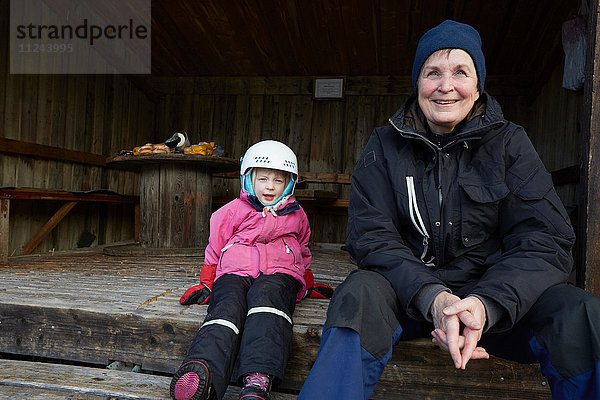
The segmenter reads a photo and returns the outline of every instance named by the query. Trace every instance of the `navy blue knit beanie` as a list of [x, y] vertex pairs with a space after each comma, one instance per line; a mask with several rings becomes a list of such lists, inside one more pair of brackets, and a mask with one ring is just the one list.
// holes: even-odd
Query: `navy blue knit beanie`
[[473, 60], [477, 72], [479, 91], [483, 91], [486, 76], [485, 59], [481, 48], [482, 44], [481, 38], [478, 32], [472, 26], [451, 20], [447, 20], [426, 32], [419, 41], [416, 52], [412, 72], [412, 81], [413, 89], [417, 92], [417, 82], [420, 71], [424, 63], [431, 54], [438, 50], [455, 48], [464, 50], [470, 55]]

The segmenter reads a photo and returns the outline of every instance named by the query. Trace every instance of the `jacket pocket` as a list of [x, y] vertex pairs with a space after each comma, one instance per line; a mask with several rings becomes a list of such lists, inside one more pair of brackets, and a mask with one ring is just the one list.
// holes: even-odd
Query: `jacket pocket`
[[240, 257], [240, 253], [244, 250], [241, 246], [237, 246], [240, 242], [239, 240], [235, 240], [230, 242], [220, 250], [221, 252], [217, 266], [217, 273], [228, 273], [232, 271], [232, 267], [242, 267], [240, 263], [248, 257]]
[[283, 245], [284, 243], [285, 251], [286, 255], [291, 256], [290, 261], [292, 261], [293, 266], [297, 269], [302, 269], [302, 258], [301, 253], [299, 247], [295, 245], [296, 242], [292, 240], [288, 240], [282, 239]]
[[[514, 195], [525, 201], [529, 201], [535, 203], [541, 217], [547, 220], [548, 224], [554, 227], [557, 232], [564, 237], [569, 238], [574, 238], [574, 234], [572, 230], [569, 217], [561, 200], [553, 188], [551, 174], [541, 167], [538, 167], [521, 183], [514, 189]], [[551, 218], [557, 213], [563, 218]]]
[[509, 190], [505, 183], [501, 182], [489, 184], [473, 184], [458, 180], [463, 193], [461, 196], [461, 239], [462, 243], [465, 247], [469, 247], [477, 245], [485, 241], [497, 230], [498, 224], [498, 220], [499, 202], [508, 195]]

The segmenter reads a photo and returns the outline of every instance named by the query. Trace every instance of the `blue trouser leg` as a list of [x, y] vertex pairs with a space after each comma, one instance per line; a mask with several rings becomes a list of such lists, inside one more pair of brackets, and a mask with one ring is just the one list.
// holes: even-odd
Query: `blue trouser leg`
[[392, 346], [403, 336], [412, 336], [415, 327], [407, 320], [397, 318], [396, 297], [388, 281], [379, 274], [370, 271], [358, 270], [352, 273], [336, 290], [329, 306], [328, 316], [316, 361], [299, 395], [299, 399], [309, 400], [330, 399], [359, 400], [368, 399], [391, 356]]
[[387, 363], [390, 359], [392, 355], [392, 349], [394, 345], [398, 343], [403, 333], [403, 328], [399, 325], [392, 337], [392, 346], [390, 346], [389, 352], [384, 355], [380, 360], [376, 358], [364, 348], [361, 347], [361, 355], [363, 376], [364, 394], [364, 400], [368, 399], [374, 390], [376, 384], [380, 378]]
[[539, 361], [542, 373], [548, 380], [552, 391], [553, 399], [557, 400], [570, 399], [593, 400], [600, 399], [600, 362], [595, 363], [594, 369], [573, 377], [567, 378], [562, 377], [557, 371], [551, 363], [549, 355], [545, 348], [540, 345], [534, 337], [530, 341], [530, 345], [534, 354]]
[[600, 299], [588, 292], [570, 285], [566, 284], [553, 287], [544, 292], [520, 323], [532, 328], [535, 335], [529, 341], [529, 346], [540, 364], [542, 373], [548, 379], [554, 400], [585, 400], [600, 399]]
[[[392, 354], [391, 349], [382, 359], [378, 360], [360, 345], [360, 338], [357, 332], [348, 328], [331, 328], [324, 332], [316, 361], [311, 370], [298, 397], [299, 400], [328, 400], [332, 399], [361, 400], [368, 399]], [[402, 331], [399, 326], [395, 334], [394, 343], [396, 343]]]
[[297, 400], [328, 400], [333, 399], [364, 400], [360, 340], [358, 333], [348, 328], [331, 328], [324, 332], [316, 360], [305, 382]]

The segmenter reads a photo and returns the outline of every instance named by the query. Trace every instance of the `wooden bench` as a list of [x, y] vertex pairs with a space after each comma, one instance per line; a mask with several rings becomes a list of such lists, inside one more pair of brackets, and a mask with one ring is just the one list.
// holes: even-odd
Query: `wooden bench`
[[6, 262], [8, 256], [9, 248], [10, 205], [11, 201], [20, 200], [49, 200], [65, 202], [46, 223], [28, 242], [23, 249], [23, 254], [26, 255], [31, 253], [66, 215], [80, 202], [93, 202], [134, 204], [135, 241], [139, 242], [139, 196], [131, 196], [123, 195], [113, 192], [100, 190], [85, 192], [74, 192], [44, 189], [20, 188], [0, 188], [0, 262]]
[[[46, 366], [45, 376], [59, 376], [66, 380], [65, 387], [85, 386], [89, 390], [112, 390], [120, 375], [106, 372], [102, 367], [119, 360], [129, 366], [140, 365], [142, 370], [155, 375], [125, 375], [156, 388], [155, 398], [166, 398], [165, 390], [171, 375], [179, 366], [207, 311], [207, 306], [181, 306], [177, 300], [189, 286], [197, 283], [202, 257], [184, 257], [175, 255], [126, 257], [106, 256], [101, 250], [87, 249], [83, 251], [57, 253], [53, 256], [11, 256], [9, 268], [0, 268], [0, 353], [32, 358], [99, 366], [99, 370], [70, 370], [57, 366]], [[480, 400], [488, 398], [530, 400], [551, 399], [548, 386], [537, 365], [523, 365], [493, 357], [489, 360], [472, 360], [465, 371], [455, 369], [447, 353], [433, 345], [430, 340], [422, 339], [398, 343], [371, 398], [385, 400], [401, 398], [416, 399], [463, 399]], [[282, 395], [297, 392], [303, 384], [316, 357], [328, 305], [328, 300], [306, 299], [298, 303], [294, 316], [293, 348], [284, 379], [276, 391]], [[321, 243], [313, 252], [313, 269], [316, 281], [336, 287], [355, 266], [339, 245], [332, 246]], [[37, 388], [35, 372], [41, 368], [33, 364], [27, 364], [28, 376], [18, 380], [14, 377], [6, 377], [5, 367], [0, 362], [0, 386]], [[26, 395], [16, 395], [11, 398], [33, 398]], [[118, 397], [115, 390], [115, 398], [146, 398], [142, 397]], [[234, 394], [238, 388], [230, 387]], [[162, 376], [156, 384], [157, 375]]]

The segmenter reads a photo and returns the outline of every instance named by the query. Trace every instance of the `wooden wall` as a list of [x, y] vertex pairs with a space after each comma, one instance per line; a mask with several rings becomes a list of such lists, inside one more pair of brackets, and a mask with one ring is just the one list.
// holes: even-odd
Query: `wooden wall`
[[[406, 95], [384, 95], [348, 96], [343, 100], [322, 101], [312, 99], [310, 92], [310, 78], [283, 79], [279, 80], [263, 78], [243, 80], [241, 85], [238, 80], [196, 78], [189, 81], [187, 92], [167, 94], [157, 106], [157, 130], [164, 136], [176, 130], [187, 131], [193, 143], [201, 141], [213, 141], [223, 147], [231, 157], [240, 158], [251, 144], [263, 139], [275, 139], [288, 144], [297, 154], [300, 171], [305, 172], [326, 172], [351, 173], [355, 163], [371, 133], [373, 127], [381, 125], [406, 100]], [[346, 219], [344, 215], [334, 215], [323, 213], [318, 215], [312, 227], [315, 240], [325, 242], [343, 242], [345, 238]], [[214, 194], [222, 196], [236, 196], [240, 193], [238, 180], [215, 179]], [[334, 190], [347, 199], [349, 192], [349, 186], [329, 184], [311, 184], [310, 188]]]
[[[107, 156], [153, 138], [154, 130], [154, 105], [126, 77], [113, 75], [11, 75], [8, 60], [8, 31], [9, 1], [0, 1], [0, 136], [4, 138]], [[138, 194], [138, 176], [134, 173], [119, 171], [102, 167], [54, 160], [46, 160], [0, 152], [0, 187], [26, 187], [81, 191], [105, 189], [125, 194]], [[94, 245], [133, 239], [133, 207], [78, 204], [71, 212], [38, 247], [35, 252], [76, 248], [77, 242], [85, 230], [96, 236]], [[10, 254], [20, 254], [24, 245], [61, 205], [54, 202], [44, 201], [21, 201], [11, 204], [10, 233]]]
[[[0, 57], [0, 137], [107, 156], [115, 154], [119, 150], [166, 139], [175, 131], [188, 131], [192, 142], [213, 141], [222, 146], [231, 157], [239, 158], [250, 144], [269, 138], [284, 141], [297, 152], [301, 171], [350, 173], [374, 127], [388, 124], [387, 120], [406, 99], [412, 91], [408, 77], [348, 77], [343, 100], [313, 100], [312, 95], [312, 77], [160, 78], [135, 77], [108, 75], [9, 75], [8, 57]], [[525, 126], [548, 169], [553, 170], [579, 164], [579, 149], [582, 94], [561, 89], [562, 67], [558, 67], [539, 94], [528, 94], [514, 77], [512, 83], [505, 77], [488, 77], [486, 87], [501, 103], [508, 119]], [[125, 194], [137, 194], [139, 190], [138, 174], [78, 163], [35, 159], [31, 157], [0, 153], [0, 186], [36, 187], [79, 191], [106, 189]], [[79, 205], [35, 251], [74, 248], [84, 230], [97, 236], [96, 245], [133, 238], [131, 223], [123, 223], [132, 215], [130, 207]], [[59, 204], [24, 201], [12, 208], [10, 247], [16, 254], [57, 208]], [[317, 216], [312, 225], [315, 241], [343, 242], [345, 238], [346, 217], [326, 212]], [[8, 0], [0, 0], [0, 54], [8, 55]], [[215, 179], [215, 194], [219, 196], [235, 196], [240, 192], [237, 180]], [[576, 185], [567, 185], [558, 189], [566, 205], [576, 204]], [[310, 184], [311, 188], [337, 191], [341, 197], [348, 198], [348, 185]], [[157, 96], [147, 97], [148, 89]]]
[[[554, 70], [551, 78], [536, 97], [500, 98], [507, 118], [524, 126], [548, 170], [553, 171], [581, 164], [581, 150], [583, 107], [583, 91], [574, 91], [562, 88], [562, 80], [563, 68], [559, 67]], [[556, 187], [558, 194], [568, 208], [575, 206], [578, 200], [577, 184], [565, 184]]]
[[[346, 93], [343, 100], [312, 100], [311, 78], [187, 78], [163, 80], [158, 86], [159, 91], [165, 93], [157, 107], [156, 127], [159, 135], [167, 137], [172, 131], [183, 130], [190, 134], [192, 142], [213, 141], [222, 146], [232, 157], [240, 158], [248, 146], [259, 140], [268, 138], [283, 141], [292, 147], [298, 155], [300, 170], [304, 172], [327, 172], [350, 173], [374, 127], [388, 124], [388, 119], [410, 95], [411, 87], [407, 80], [376, 77], [354, 77], [346, 80]], [[525, 127], [550, 171], [579, 163], [579, 140], [578, 121], [580, 117], [581, 95], [561, 88], [562, 68], [557, 68], [551, 79], [535, 99], [523, 93], [496, 89], [507, 118]], [[312, 227], [316, 242], [343, 242], [345, 238], [345, 216], [319, 215]], [[231, 180], [216, 180], [214, 190], [219, 195], [238, 195], [239, 183]], [[574, 184], [559, 190], [565, 204], [575, 204]], [[348, 198], [348, 186], [310, 184], [312, 188], [319, 188], [338, 191], [341, 196]]]
[[[2, 97], [3, 137], [104, 155], [147, 142], [164, 140], [177, 130], [188, 131], [193, 142], [214, 141], [225, 149], [231, 157], [239, 158], [250, 144], [270, 137], [287, 143], [297, 152], [301, 171], [350, 173], [373, 128], [387, 124], [387, 120], [409, 95], [406, 84], [395, 87], [374, 78], [353, 80], [344, 100], [324, 101], [311, 99], [310, 78], [223, 78], [177, 79], [178, 85], [167, 79], [159, 89], [165, 91], [156, 107], [127, 78], [116, 76], [67, 76], [45, 75], [38, 76], [0, 75], [0, 85], [6, 88]], [[561, 71], [557, 70], [540, 95], [534, 98], [512, 93], [497, 95], [508, 118], [525, 126], [547, 167], [551, 170], [578, 164], [578, 148], [581, 95], [561, 88]], [[2, 186], [38, 187], [71, 190], [107, 189], [127, 194], [138, 194], [137, 174], [91, 166], [0, 154]], [[122, 224], [121, 220], [130, 216], [129, 207], [102, 206], [98, 207], [79, 205], [72, 213], [36, 251], [74, 247], [84, 229], [97, 236], [99, 245], [132, 238], [131, 224]], [[57, 208], [57, 204], [23, 202], [12, 211], [20, 218], [12, 218], [11, 247], [17, 252]], [[322, 212], [313, 222], [314, 240], [325, 242], [344, 242], [346, 227], [345, 216]], [[240, 191], [237, 180], [215, 179], [215, 195], [234, 196]], [[558, 188], [565, 205], [575, 204], [575, 184]], [[348, 197], [348, 185], [310, 185], [310, 187], [337, 191], [341, 197]]]

